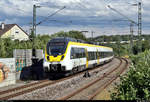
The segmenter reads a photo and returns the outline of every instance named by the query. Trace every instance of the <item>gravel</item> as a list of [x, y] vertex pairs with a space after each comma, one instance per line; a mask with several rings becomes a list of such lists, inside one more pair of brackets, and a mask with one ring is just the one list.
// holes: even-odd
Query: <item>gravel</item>
[[[84, 86], [90, 82], [97, 79], [98, 78], [102, 76], [103, 76], [103, 74], [115, 66], [117, 66], [119, 63], [118, 59], [113, 59], [115, 60], [111, 60], [113, 61], [105, 65], [98, 69], [93, 70], [95, 71], [90, 72], [91, 77], [86, 78], [84, 77], [82, 76], [84, 75], [79, 75], [70, 79], [66, 80], [62, 82], [57, 83], [53, 85], [48, 86], [40, 89], [35, 90], [29, 93], [24, 94], [10, 99], [11, 100], [55, 100], [60, 98], [61, 97], [65, 96], [70, 93]], [[98, 71], [103, 67], [109, 67], [102, 71]]]

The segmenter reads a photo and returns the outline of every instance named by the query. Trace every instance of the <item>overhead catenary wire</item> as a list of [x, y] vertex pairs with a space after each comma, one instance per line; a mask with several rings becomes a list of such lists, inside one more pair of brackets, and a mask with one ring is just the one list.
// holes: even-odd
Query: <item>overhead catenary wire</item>
[[109, 5], [108, 6], [109, 8], [118, 13], [124, 17], [129, 21], [137, 25], [139, 25], [137, 23], [126, 16], [120, 12], [113, 8]]
[[51, 17], [58, 13], [60, 11], [66, 8], [66, 6], [63, 6], [63, 7], [55, 12], [48, 16], [43, 20], [36, 24], [36, 25], [40, 25], [42, 23], [46, 21]]
[[64, 23], [65, 24], [71, 24], [72, 22], [72, 20], [68, 21], [56, 20], [47, 20], [51, 22], [51, 21]]
[[[83, 3], [85, 2], [79, 2], [78, 4], [82, 7], [89, 9], [87, 6], [85, 6], [87, 5]], [[34, 0], [37, 1], [39, 0]], [[112, 0], [107, 0], [110, 1]], [[138, 0], [136, 0], [136, 1], [137, 1]], [[91, 10], [89, 10], [89, 11], [90, 11]], [[39, 17], [39, 16], [38, 15], [38, 17]]]

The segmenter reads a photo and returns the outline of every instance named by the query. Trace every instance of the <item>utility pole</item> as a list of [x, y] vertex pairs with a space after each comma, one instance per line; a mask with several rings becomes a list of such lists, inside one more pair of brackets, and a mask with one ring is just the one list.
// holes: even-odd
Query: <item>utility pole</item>
[[93, 42], [93, 37], [94, 31], [91, 31], [91, 35], [92, 39], [91, 39]]
[[53, 13], [43, 20], [37, 23], [36, 22], [36, 8], [39, 8], [43, 6], [39, 6], [33, 5], [33, 23], [31, 35], [33, 37], [31, 38], [33, 43], [32, 48], [32, 64], [36, 63], [38, 60], [39, 59], [35, 57], [37, 57], [36, 54], [35, 44], [36, 32], [36, 26], [39, 25], [44, 22], [48, 20], [49, 18], [50, 17], [56, 14], [60, 11], [64, 9], [65, 8], [67, 7], [65, 6], [64, 6], [60, 9]]
[[93, 35], [94, 31], [91, 31], [92, 38], [93, 40]]
[[[126, 16], [117, 10], [111, 7], [110, 6], [109, 4], [108, 6], [109, 8], [121, 15], [125, 18], [130, 22], [130, 35], [131, 33], [130, 38], [130, 48], [131, 46], [130, 50], [132, 54], [132, 51], [131, 51], [133, 48], [132, 49], [133, 45], [133, 24], [138, 25], [138, 30], [139, 28], [139, 24], [140, 26], [139, 22], [137, 23]], [[137, 31], [140, 32], [141, 32], [141, 30]], [[139, 15], [139, 17], [140, 17], [140, 16]], [[140, 20], [139, 19], [139, 21], [140, 21]]]
[[139, 52], [143, 51], [142, 50], [142, 35], [141, 37], [142, 33], [142, 15], [141, 6], [141, 2], [139, 2], [138, 5], [138, 39], [139, 37], [138, 43], [139, 49], [140, 47]]
[[35, 37], [36, 33], [36, 5], [33, 5], [33, 39]]
[[32, 64], [37, 62], [38, 59], [36, 57], [35, 42], [36, 34], [36, 8], [39, 8], [40, 6], [33, 5], [33, 26], [31, 34], [32, 34], [32, 39], [33, 43], [32, 48]]
[[131, 21], [130, 26], [130, 52], [132, 55], [133, 51], [133, 23]]
[[32, 27], [33, 33], [33, 40], [36, 36], [36, 24], [37, 26], [36, 21], [36, 8], [40, 8], [42, 6], [39, 6], [33, 5], [33, 29]]

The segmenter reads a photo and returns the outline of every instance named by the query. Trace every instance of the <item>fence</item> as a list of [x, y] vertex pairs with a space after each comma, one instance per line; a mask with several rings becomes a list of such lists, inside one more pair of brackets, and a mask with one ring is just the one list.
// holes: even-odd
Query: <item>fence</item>
[[[17, 80], [21, 79], [20, 78], [20, 74], [22, 70], [22, 68], [27, 67], [32, 65], [32, 59], [31, 61], [32, 57], [32, 49], [15, 49], [13, 52], [13, 57], [14, 57], [16, 61], [15, 60], [16, 69], [16, 73], [17, 71], [16, 76]], [[43, 50], [37, 49], [36, 52], [36, 56], [39, 60], [42, 59], [43, 59]]]
[[[33, 68], [29, 66], [33, 65], [32, 64], [32, 59], [31, 61], [32, 55], [32, 50], [30, 49], [15, 49], [13, 52], [13, 57], [15, 58], [0, 58], [0, 87], [11, 85], [16, 83], [17, 82], [15, 81], [20, 79], [20, 75], [22, 70], [24, 67], [27, 68]], [[36, 49], [36, 55], [39, 60], [42, 59], [43, 59], [43, 50], [38, 49], [37, 51]], [[40, 69], [36, 69], [34, 70], [38, 70]]]
[[1, 58], [0, 61], [0, 87], [7, 86], [13, 84], [17, 83], [16, 82], [16, 73], [15, 62], [15, 58]]

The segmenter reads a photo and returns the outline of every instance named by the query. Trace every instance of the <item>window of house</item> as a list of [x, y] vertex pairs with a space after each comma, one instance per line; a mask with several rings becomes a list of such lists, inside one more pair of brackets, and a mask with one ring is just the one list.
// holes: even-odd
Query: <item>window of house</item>
[[17, 34], [20, 32], [18, 31], [14, 32]]
[[15, 29], [15, 34], [19, 34], [19, 29]]

